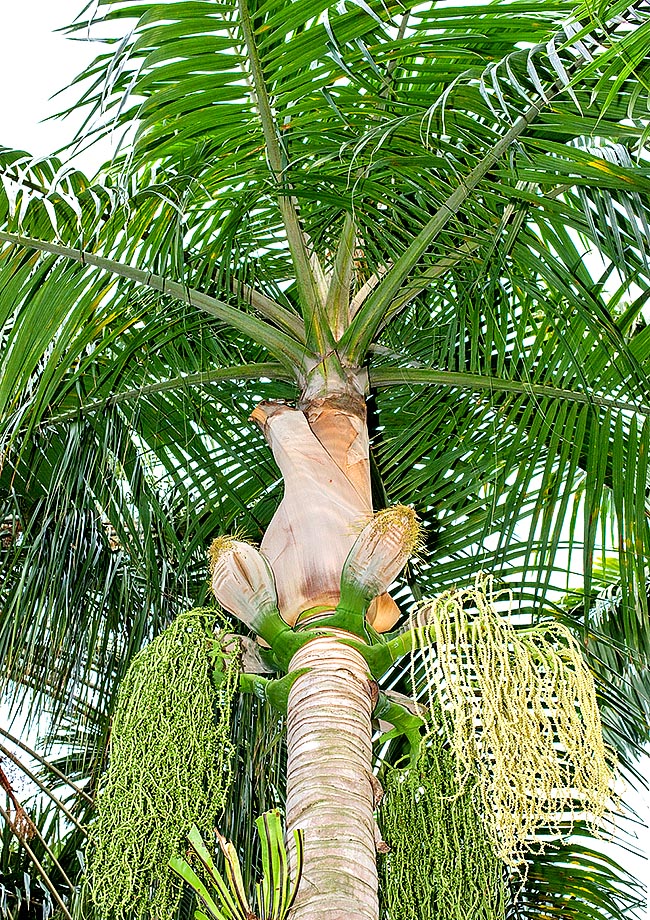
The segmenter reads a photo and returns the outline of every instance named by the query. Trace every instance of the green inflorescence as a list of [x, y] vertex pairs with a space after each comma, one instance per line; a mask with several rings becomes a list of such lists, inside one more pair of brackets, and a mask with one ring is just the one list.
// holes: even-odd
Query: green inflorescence
[[476, 791], [470, 779], [459, 789], [455, 761], [438, 736], [430, 735], [422, 744], [419, 759], [406, 770], [390, 768], [384, 777], [385, 794], [378, 816], [379, 827], [390, 851], [379, 859], [381, 915], [385, 920], [500, 920], [505, 916], [506, 896], [503, 864], [495, 855], [482, 824]]
[[214, 635], [217, 611], [207, 608], [185, 612], [135, 657], [120, 687], [112, 728], [109, 767], [97, 800], [97, 816], [90, 828], [86, 857], [86, 873], [93, 918], [107, 920], [143, 920], [147, 918], [171, 918], [178, 907], [182, 888], [169, 868], [170, 857], [184, 853], [186, 835], [194, 823], [206, 835], [211, 835], [231, 782], [230, 710], [239, 677], [238, 647], [224, 647]]

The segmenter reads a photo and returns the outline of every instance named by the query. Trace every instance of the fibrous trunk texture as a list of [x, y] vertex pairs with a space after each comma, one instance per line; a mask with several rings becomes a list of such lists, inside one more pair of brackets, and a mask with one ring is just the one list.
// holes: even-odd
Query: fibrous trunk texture
[[297, 900], [292, 916], [293, 920], [378, 920], [377, 882], [371, 768], [371, 735], [372, 689], [364, 659], [356, 650], [339, 642], [334, 635], [313, 640], [295, 654], [289, 669], [310, 668], [309, 672], [297, 678], [290, 692], [288, 706], [288, 778], [286, 812], [288, 831], [301, 827], [305, 833], [305, 866]]

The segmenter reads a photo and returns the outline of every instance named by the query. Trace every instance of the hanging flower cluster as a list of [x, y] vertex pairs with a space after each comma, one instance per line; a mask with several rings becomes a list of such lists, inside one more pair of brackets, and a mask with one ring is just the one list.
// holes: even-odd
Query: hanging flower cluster
[[404, 769], [388, 767], [382, 777], [385, 794], [378, 812], [378, 822], [382, 837], [389, 849], [379, 860], [380, 898], [386, 915], [393, 920], [484, 920], [503, 920], [507, 901], [502, 864], [494, 852], [482, 822], [475, 777], [460, 787], [453, 758], [435, 727], [422, 743], [419, 756]]
[[411, 618], [417, 645], [421, 647], [431, 703], [442, 704], [450, 746], [455, 757], [460, 781], [477, 774], [486, 827], [498, 855], [511, 867], [521, 863], [530, 849], [544, 847], [537, 832], [559, 834], [561, 823], [582, 817], [595, 826], [611, 804], [612, 777], [611, 756], [604, 743], [593, 678], [569, 629], [555, 621], [524, 628], [514, 627], [510, 617], [497, 612], [491, 578], [479, 576], [473, 589], [450, 591], [415, 611]]
[[232, 778], [230, 728], [231, 705], [239, 680], [238, 648], [222, 646], [213, 636], [217, 613], [213, 608], [195, 609], [181, 615], [134, 658], [120, 687], [112, 725], [108, 769], [98, 796], [96, 818], [90, 826], [86, 854], [86, 880], [90, 887], [91, 914], [99, 920], [142, 920], [146, 917], [174, 917], [182, 890], [169, 868], [169, 859], [184, 852], [186, 831], [195, 822], [206, 835], [211, 832], [225, 801]]

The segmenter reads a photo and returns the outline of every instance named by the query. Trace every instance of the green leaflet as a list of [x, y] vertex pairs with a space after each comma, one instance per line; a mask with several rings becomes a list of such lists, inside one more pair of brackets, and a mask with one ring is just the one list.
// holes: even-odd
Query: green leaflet
[[294, 881], [290, 879], [287, 853], [279, 810], [273, 809], [261, 815], [255, 822], [261, 845], [263, 878], [256, 886], [256, 914], [249, 903], [241, 865], [234, 845], [217, 832], [217, 837], [224, 860], [226, 879], [219, 871], [196, 826], [193, 826], [188, 836], [193, 861], [200, 863], [203, 876], [211, 882], [213, 889], [211, 893], [186, 859], [176, 856], [170, 860], [170, 867], [191, 888], [201, 901], [207, 912], [195, 911], [196, 920], [274, 920], [284, 920], [293, 905], [302, 873], [303, 859], [303, 830], [293, 830], [293, 837], [296, 850], [296, 868]]

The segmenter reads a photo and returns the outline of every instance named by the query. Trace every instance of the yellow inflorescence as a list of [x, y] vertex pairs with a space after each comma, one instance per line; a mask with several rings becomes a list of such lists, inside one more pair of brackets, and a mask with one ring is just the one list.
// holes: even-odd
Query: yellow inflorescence
[[373, 534], [380, 537], [391, 534], [394, 530], [398, 530], [404, 554], [408, 557], [418, 553], [422, 546], [422, 529], [413, 508], [403, 505], [395, 505], [377, 512], [372, 519], [372, 526]]
[[508, 617], [496, 611], [492, 579], [479, 575], [473, 589], [451, 591], [417, 609], [411, 619], [418, 646], [422, 648], [430, 702], [440, 701], [445, 711], [448, 739], [456, 759], [461, 783], [471, 774], [478, 775], [486, 829], [498, 854], [509, 866], [518, 866], [530, 850], [543, 848], [542, 829], [545, 837], [559, 833], [559, 822], [583, 818], [595, 826], [611, 804], [611, 755], [604, 743], [593, 678], [569, 629], [556, 621], [525, 628], [515, 628]]
[[218, 561], [223, 554], [231, 549], [232, 545], [236, 538], [231, 535], [224, 535], [214, 539], [210, 546], [208, 552], [209, 570], [211, 576]]

